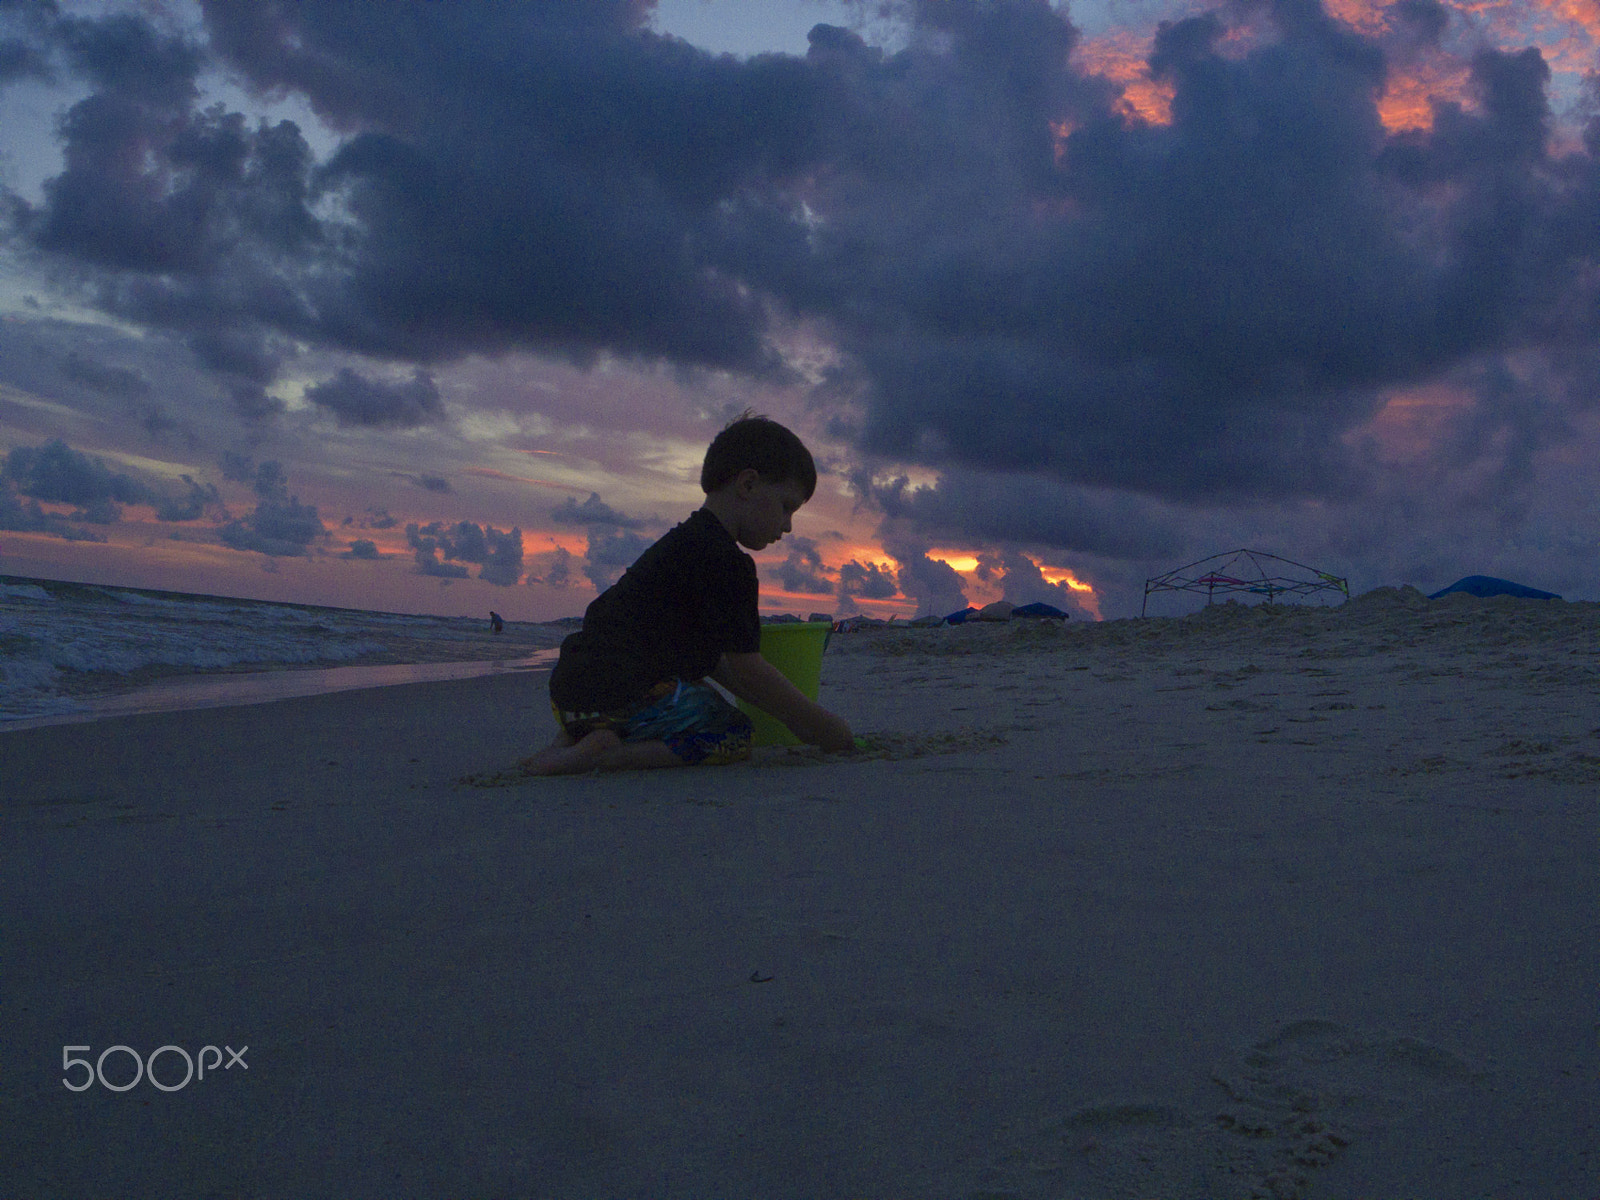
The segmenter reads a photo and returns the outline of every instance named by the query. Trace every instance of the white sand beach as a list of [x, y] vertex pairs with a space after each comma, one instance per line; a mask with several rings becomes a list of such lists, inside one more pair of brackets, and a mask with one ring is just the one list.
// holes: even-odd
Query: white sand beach
[[[579, 1197], [1463, 1198], [1600, 1196], [1600, 604], [1450, 598], [1383, 588], [1335, 609], [1219, 606], [1192, 618], [875, 631], [835, 636], [824, 661], [823, 698], [878, 748], [855, 759], [769, 748], [739, 767], [555, 779], [520, 778], [513, 764], [553, 732], [541, 674], [506, 675], [0, 733], [0, 874], [7, 882], [0, 1065], [0, 1196]], [[243, 1064], [174, 1089], [64, 1086], [63, 1046], [93, 1061], [109, 1046], [249, 1047]], [[104, 1061], [111, 1085], [132, 1077], [130, 1055]], [[170, 1050], [154, 1069], [173, 1083], [184, 1065]]]

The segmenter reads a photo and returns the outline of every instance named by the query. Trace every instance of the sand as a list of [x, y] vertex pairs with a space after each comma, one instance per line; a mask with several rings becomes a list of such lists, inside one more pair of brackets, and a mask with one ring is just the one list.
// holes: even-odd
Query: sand
[[[508, 768], [552, 733], [541, 676], [500, 676], [0, 734], [0, 873], [8, 900], [0, 947], [0, 1196], [387, 1197], [1587, 1197], [1600, 1194], [1600, 710], [1600, 605], [1440, 600], [1384, 589], [1333, 610], [1216, 608], [1198, 618], [838, 635], [825, 658], [823, 696], [878, 747], [855, 761], [775, 748], [736, 768], [522, 780]], [[62, 1046], [115, 1046], [247, 1047], [245, 1061], [174, 1090], [63, 1086]], [[167, 1050], [154, 1068], [169, 1085], [184, 1076], [182, 1058]], [[120, 1050], [104, 1062], [113, 1085], [133, 1076]]]

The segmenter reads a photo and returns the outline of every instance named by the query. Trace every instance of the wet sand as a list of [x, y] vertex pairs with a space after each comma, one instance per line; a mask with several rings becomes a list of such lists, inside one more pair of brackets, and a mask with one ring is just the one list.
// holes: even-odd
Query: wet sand
[[350, 690], [363, 690], [406, 684], [472, 678], [509, 671], [546, 670], [553, 664], [560, 650], [552, 649], [500, 659], [360, 665], [326, 668], [296, 668], [232, 672], [207, 672], [173, 676], [130, 690], [78, 697], [76, 710], [14, 720], [0, 720], [0, 734], [50, 726], [98, 721], [111, 717], [166, 712], [184, 712], [213, 707], [234, 707]]
[[[774, 749], [739, 767], [572, 779], [521, 779], [510, 768], [552, 732], [542, 673], [496, 676], [0, 734], [5, 1016], [0, 1038], [0, 1195], [314, 1196], [1546, 1197], [1600, 1192], [1600, 865], [1600, 605], [1422, 598], [1384, 590], [1334, 610], [1216, 610], [1192, 619], [867, 633], [835, 637], [824, 664], [824, 697], [877, 747], [855, 760]], [[245, 1061], [175, 1090], [64, 1087], [63, 1051], [94, 1060], [109, 1046], [247, 1049]], [[153, 1068], [168, 1085], [183, 1077], [183, 1058], [165, 1050]], [[102, 1063], [110, 1085], [133, 1077], [121, 1050]]]

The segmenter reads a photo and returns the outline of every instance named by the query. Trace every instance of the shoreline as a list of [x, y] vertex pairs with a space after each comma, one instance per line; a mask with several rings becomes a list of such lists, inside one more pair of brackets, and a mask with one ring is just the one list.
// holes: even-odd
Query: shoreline
[[509, 659], [480, 659], [445, 662], [357, 665], [338, 667], [269, 667], [261, 670], [204, 672], [167, 677], [126, 692], [111, 692], [70, 697], [82, 710], [0, 721], [0, 735], [57, 725], [90, 723], [122, 716], [180, 712], [217, 707], [235, 707], [353, 690], [480, 677], [512, 671], [542, 671], [552, 666], [559, 649], [539, 651]]

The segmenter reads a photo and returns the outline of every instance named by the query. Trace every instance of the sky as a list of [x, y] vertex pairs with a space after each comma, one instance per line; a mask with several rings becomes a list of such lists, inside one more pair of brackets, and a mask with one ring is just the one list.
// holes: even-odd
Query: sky
[[471, 0], [353, 5], [341, 0], [0, 0], [0, 573], [374, 609], [542, 620], [579, 614], [648, 544], [697, 508], [704, 445], [746, 408], [791, 425], [814, 451], [822, 480], [788, 538], [757, 556], [765, 611], [913, 616], [999, 600], [1048, 602], [1086, 619], [1137, 614], [1148, 577], [1245, 546], [1348, 577], [1352, 593], [1405, 582], [1432, 592], [1469, 573], [1502, 576], [1575, 599], [1600, 599], [1600, 138], [1596, 1], [1138, 0], [1056, 5], [1043, 0]]

